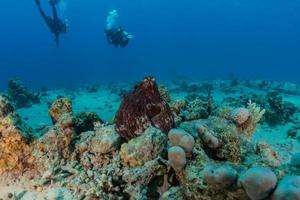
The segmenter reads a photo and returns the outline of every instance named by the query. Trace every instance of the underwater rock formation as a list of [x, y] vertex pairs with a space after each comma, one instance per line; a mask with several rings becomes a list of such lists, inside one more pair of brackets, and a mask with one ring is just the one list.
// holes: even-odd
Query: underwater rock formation
[[278, 92], [271, 92], [266, 95], [266, 96], [268, 104], [266, 108], [266, 112], [265, 117], [266, 122], [270, 125], [277, 125], [281, 123], [286, 123], [297, 110], [297, 107], [293, 104], [292, 103], [283, 101], [282, 95], [281, 97]]
[[7, 172], [17, 172], [15, 173], [21, 172], [29, 168], [33, 167], [33, 162], [34, 160], [31, 154], [32, 148], [30, 145], [31, 133], [31, 129], [26, 126], [21, 120], [17, 113], [15, 111], [12, 105], [9, 101], [5, 96], [0, 96], [0, 174]]
[[201, 119], [205, 119], [209, 117], [209, 103], [198, 99], [195, 100], [187, 103], [183, 110], [181, 111], [179, 115], [183, 120], [183, 121], [187, 121]]
[[96, 113], [92, 112], [82, 112], [78, 114], [74, 117], [74, 127], [77, 134], [88, 131], [90, 131], [94, 130], [95, 126], [95, 123], [103, 123], [103, 122], [99, 116]]
[[263, 142], [258, 142], [256, 146], [256, 154], [257, 152], [260, 156], [261, 160], [259, 161], [261, 165], [263, 165], [273, 167], [278, 167], [282, 164], [281, 161], [279, 153], [273, 150], [267, 143]]
[[8, 94], [12, 100], [15, 104], [17, 108], [29, 107], [33, 104], [40, 103], [40, 97], [38, 93], [34, 93], [28, 90], [28, 89], [20, 80], [16, 79], [11, 79], [13, 80], [9, 80], [8, 87]]
[[[204, 126], [208, 128], [206, 129], [200, 128], [196, 126], [197, 124], [194, 125], [195, 129], [197, 129], [200, 138], [199, 142], [209, 157], [218, 160], [226, 161], [227, 160], [238, 163], [242, 160], [242, 156], [240, 144], [240, 137], [238, 133], [234, 124], [230, 124], [227, 120], [216, 117], [211, 117], [204, 122]], [[200, 132], [204, 129], [204, 133]]]
[[68, 114], [72, 115], [73, 112], [72, 107], [71, 101], [67, 98], [62, 98], [58, 99], [54, 102], [52, 104], [49, 109], [49, 114], [52, 120], [53, 124], [57, 123], [63, 114]]
[[170, 95], [167, 89], [164, 85], [160, 85], [158, 88], [158, 90], [160, 94], [161, 99], [165, 102], [168, 103], [171, 101]]
[[174, 121], [172, 113], [167, 103], [162, 100], [159, 93], [155, 79], [151, 77], [146, 77], [143, 81], [136, 85], [134, 91], [124, 96], [123, 101], [115, 117], [116, 128], [117, 132], [121, 135], [121, 137], [127, 140], [138, 136], [143, 133], [145, 129], [152, 125], [153, 126], [160, 129], [165, 133], [167, 133], [173, 127]]
[[[54, 127], [49, 130], [45, 135], [37, 140], [36, 149], [36, 155], [40, 154], [42, 155], [38, 156], [41, 160], [41, 162], [43, 162], [49, 158], [53, 160], [53, 162], [63, 160], [63, 159], [68, 160], [70, 159], [73, 152], [72, 147], [72, 142], [76, 134], [74, 128], [74, 124], [72, 116], [71, 116], [67, 114], [63, 114], [56, 123]], [[48, 161], [49, 163], [45, 163], [43, 164], [47, 164], [51, 163], [52, 162]], [[47, 158], [43, 157], [46, 156]]]
[[284, 177], [279, 183], [274, 193], [273, 194], [271, 199], [274, 200], [300, 200], [300, 176], [286, 176], [288, 177]]
[[204, 170], [204, 180], [207, 184], [215, 186], [219, 188], [224, 188], [229, 187], [236, 183], [237, 179], [237, 173], [232, 169], [226, 166], [219, 166], [207, 165]]
[[124, 165], [132, 167], [139, 166], [140, 166], [149, 161], [155, 158], [161, 154], [164, 149], [166, 145], [167, 140], [167, 136], [163, 133], [162, 134], [161, 130], [153, 127], [149, 127], [141, 136], [131, 139], [128, 143], [124, 143], [121, 147], [120, 154], [121, 158], [123, 161]]
[[269, 169], [268, 168], [256, 167], [252, 167], [244, 174], [239, 178], [239, 182], [245, 190], [247, 194], [251, 200], [260, 200], [269, 197], [275, 188], [277, 183], [277, 178], [275, 174]]
[[184, 200], [184, 197], [182, 193], [182, 189], [179, 187], [171, 187], [169, 190], [164, 193], [163, 194], [160, 199], [163, 200]]
[[170, 165], [176, 172], [180, 172], [185, 166], [187, 161], [186, 157], [186, 153], [185, 153], [184, 149], [178, 146], [174, 146], [170, 148], [169, 147], [168, 154], [168, 159], [170, 163]]
[[0, 118], [4, 118], [8, 116], [10, 114], [14, 112], [14, 108], [12, 104], [9, 102], [8, 98], [2, 95], [0, 97]]
[[[147, 107], [145, 103], [152, 102], [153, 92], [164, 106], [168, 99], [166, 88], [160, 88], [160, 96], [156, 94], [155, 90], [146, 92], [139, 87], [151, 80], [147, 80], [137, 86], [134, 92], [129, 94], [131, 102], [127, 102], [128, 110], [124, 106], [121, 117], [128, 117], [124, 113], [131, 110], [139, 112], [129, 116], [138, 116], [143, 113], [147, 120], [145, 124], [137, 118], [129, 118], [134, 121], [125, 121], [134, 124], [136, 129], [124, 129], [125, 137], [118, 133], [114, 123], [102, 123], [101, 118], [94, 113], [84, 112], [74, 116], [70, 100], [60, 99], [54, 102], [49, 112], [54, 124], [32, 137], [30, 130], [21, 122], [12, 105], [7, 98], [0, 96], [0, 170], [3, 174], [2, 178], [12, 172], [16, 172], [16, 182], [10, 182], [12, 190], [18, 189], [19, 180], [23, 180], [26, 188], [16, 192], [6, 188], [7, 182], [0, 181], [1, 187], [6, 187], [0, 189], [0, 198], [5, 199], [9, 198], [22, 200], [29, 199], [80, 199], [93, 200], [124, 199], [155, 200], [159, 199], [184, 200], [243, 200], [256, 199], [261, 200], [265, 197], [269, 200], [299, 200], [299, 177], [293, 175], [299, 174], [299, 150], [289, 143], [297, 143], [297, 132], [300, 126], [296, 119], [292, 129], [291, 138], [287, 138], [288, 144], [283, 144], [276, 140], [276, 145], [264, 142], [258, 137], [251, 138], [259, 121], [263, 114], [263, 109], [252, 102], [245, 106], [249, 99], [242, 104], [226, 105], [220, 104], [217, 97], [216, 107], [209, 115], [207, 119], [188, 120], [180, 115], [191, 105], [187, 113], [193, 113], [195, 107], [199, 106], [206, 110], [207, 100], [198, 94], [189, 95], [192, 101], [179, 93], [171, 96], [178, 98], [170, 100], [170, 110], [177, 119], [176, 128], [171, 128], [165, 133], [162, 128], [153, 125], [156, 121], [151, 118], [147, 108], [156, 107], [152, 104]], [[262, 133], [270, 136], [267, 141], [274, 138], [273, 132], [266, 124], [258, 134]], [[129, 137], [125, 132], [129, 130], [145, 130], [141, 132], [131, 132]], [[153, 117], [170, 126], [170, 121], [164, 122], [163, 118]], [[218, 82], [214, 85], [219, 93], [219, 86], [224, 82]], [[23, 179], [21, 175], [29, 172], [29, 176]], [[2, 197], [1, 190], [9, 191]], [[200, 87], [199, 83], [190, 88]], [[133, 97], [144, 97], [137, 100]], [[293, 155], [291, 161], [289, 155]]]
[[174, 146], [178, 146], [184, 149], [185, 152], [190, 154], [192, 153], [195, 141], [193, 137], [188, 133], [185, 131], [181, 129], [171, 129], [168, 134], [168, 137], [173, 147]]
[[82, 153], [86, 151], [90, 153], [95, 155], [100, 154], [105, 154], [118, 150], [121, 142], [120, 143], [120, 138], [118, 134], [115, 131], [113, 126], [107, 126], [105, 127], [100, 127], [93, 132], [93, 131], [83, 133], [82, 132], [80, 141], [77, 142], [76, 147], [76, 148], [80, 155], [84, 154]]

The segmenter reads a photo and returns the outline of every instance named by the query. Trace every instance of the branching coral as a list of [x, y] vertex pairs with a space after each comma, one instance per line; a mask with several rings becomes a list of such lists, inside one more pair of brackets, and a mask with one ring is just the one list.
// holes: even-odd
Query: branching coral
[[[243, 134], [248, 137], [252, 136], [255, 131], [257, 127], [257, 125], [262, 118], [266, 111], [264, 110], [266, 109], [262, 109], [250, 100], [248, 103], [247, 110], [248, 111], [250, 116], [248, 118], [246, 121], [241, 121], [244, 123], [236, 123], [238, 131], [241, 134]], [[244, 108], [243, 110], [245, 110]]]

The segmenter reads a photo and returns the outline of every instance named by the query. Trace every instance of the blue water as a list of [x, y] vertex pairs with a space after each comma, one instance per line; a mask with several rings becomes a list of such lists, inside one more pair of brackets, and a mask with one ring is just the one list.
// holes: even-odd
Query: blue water
[[[166, 79], [179, 77], [200, 78], [212, 78], [227, 77], [232, 74], [239, 78], [258, 78], [288, 80], [300, 83], [300, 1], [296, 0], [283, 1], [275, 0], [181, 0], [132, 0], [128, 1], [120, 0], [69, 0], [65, 14], [69, 21], [69, 30], [61, 39], [61, 47], [57, 49], [53, 40], [53, 36], [41, 18], [33, 0], [3, 1], [0, 4], [1, 43], [0, 48], [0, 88], [6, 87], [7, 78], [18, 77], [31, 86], [54, 85], [65, 85], [86, 82], [99, 82], [123, 80], [136, 80], [151, 73], [161, 79]], [[118, 9], [120, 17], [120, 24], [135, 36], [127, 48], [123, 49], [116, 49], [108, 44], [103, 32], [107, 13], [113, 9]], [[44, 7], [48, 6], [44, 0]]]

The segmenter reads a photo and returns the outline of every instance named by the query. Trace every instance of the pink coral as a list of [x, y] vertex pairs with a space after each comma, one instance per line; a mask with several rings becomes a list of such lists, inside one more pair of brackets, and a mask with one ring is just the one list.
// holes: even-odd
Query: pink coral
[[236, 125], [241, 125], [247, 122], [251, 115], [248, 109], [244, 108], [238, 108], [234, 110], [233, 109], [232, 116], [233, 120], [238, 124]]

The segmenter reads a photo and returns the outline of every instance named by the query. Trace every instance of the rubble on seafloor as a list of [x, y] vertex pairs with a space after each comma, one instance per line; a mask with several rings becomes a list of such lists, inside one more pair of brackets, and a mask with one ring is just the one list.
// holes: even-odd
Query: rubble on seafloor
[[[283, 163], [278, 153], [269, 144], [262, 142], [254, 143], [250, 140], [260, 121], [265, 120], [264, 115], [269, 112], [268, 107], [262, 107], [252, 101], [248, 101], [244, 106], [237, 107], [213, 105], [213, 100], [210, 93], [213, 88], [206, 83], [200, 86], [192, 85], [190, 91], [206, 90], [209, 94], [205, 97], [194, 97], [190, 100], [180, 100], [172, 99], [165, 87], [158, 87], [156, 81], [153, 77], [148, 77], [135, 86], [134, 90], [125, 95], [115, 118], [115, 123], [106, 123], [95, 113], [87, 112], [74, 114], [71, 100], [67, 98], [59, 98], [49, 106], [49, 114], [54, 124], [40, 137], [33, 137], [31, 129], [22, 122], [13, 105], [7, 97], [0, 95], [0, 199], [37, 200], [41, 199], [110, 200], [153, 200], [157, 199], [166, 200], [261, 200], [265, 199], [276, 200], [300, 200], [299, 154], [294, 154], [290, 163]], [[285, 110], [284, 106], [279, 108]]]

